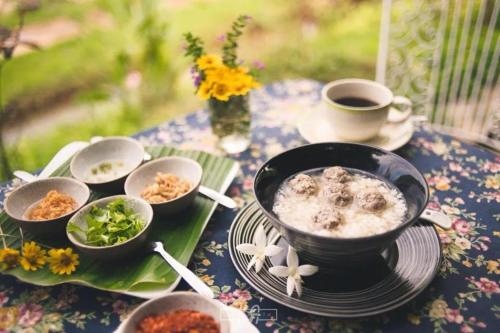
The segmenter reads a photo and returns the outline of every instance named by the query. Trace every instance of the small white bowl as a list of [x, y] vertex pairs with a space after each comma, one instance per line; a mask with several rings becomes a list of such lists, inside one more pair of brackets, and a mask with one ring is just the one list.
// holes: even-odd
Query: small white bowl
[[137, 325], [145, 317], [150, 315], [161, 314], [178, 310], [192, 310], [202, 312], [213, 317], [215, 321], [219, 323], [221, 333], [232, 333], [229, 319], [223, 304], [215, 300], [207, 298], [196, 293], [190, 292], [175, 292], [162, 297], [153, 299], [144, 303], [135, 309], [129, 316], [120, 326], [115, 333], [135, 333]]
[[[134, 170], [142, 164], [145, 154], [143, 146], [137, 140], [127, 137], [108, 137], [91, 144], [80, 151], [72, 158], [70, 165], [70, 170], [73, 177], [85, 183], [92, 189], [100, 192], [113, 193], [118, 193], [122, 190], [126, 177]], [[103, 181], [88, 180], [88, 175], [91, 169], [102, 162], [114, 160], [119, 161], [123, 163], [123, 167], [120, 173], [114, 177]]]
[[171, 173], [176, 175], [182, 179], [189, 181], [191, 185], [191, 189], [186, 193], [174, 199], [159, 203], [151, 203], [155, 214], [164, 215], [173, 215], [185, 209], [192, 204], [196, 197], [200, 186], [203, 173], [203, 169], [199, 163], [191, 159], [177, 156], [170, 156], [154, 160], [146, 163], [130, 174], [126, 179], [124, 188], [126, 195], [137, 197], [141, 197], [141, 192], [148, 186], [154, 184], [157, 173]]

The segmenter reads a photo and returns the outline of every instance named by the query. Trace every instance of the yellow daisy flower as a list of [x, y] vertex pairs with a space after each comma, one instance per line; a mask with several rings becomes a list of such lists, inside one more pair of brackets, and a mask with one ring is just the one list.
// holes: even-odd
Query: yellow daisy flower
[[205, 70], [206, 81], [210, 83], [221, 83], [227, 80], [229, 72], [228, 73], [227, 67], [224, 66], [211, 69]]
[[48, 260], [50, 269], [53, 273], [62, 275], [67, 274], [68, 275], [75, 271], [77, 266], [79, 265], [78, 254], [74, 253], [70, 247], [65, 249], [53, 249], [49, 250], [49, 255]]
[[8, 248], [2, 248], [4, 249], [0, 249], [0, 267], [3, 269], [10, 269], [16, 267], [19, 263], [20, 259], [20, 255], [19, 251], [14, 249]]
[[256, 89], [261, 87], [261, 84], [252, 77], [250, 75], [250, 81], [249, 85], [251, 89]]
[[200, 57], [199, 57], [196, 62], [199, 68], [203, 70], [213, 68], [222, 65], [222, 61], [220, 57], [215, 55], [204, 55]]
[[231, 72], [237, 74], [245, 74], [249, 72], [249, 68], [244, 66], [239, 66], [235, 68], [233, 68], [232, 67]]
[[227, 84], [222, 83], [218, 83], [214, 85], [213, 92], [213, 97], [214, 97], [219, 100], [224, 101], [228, 101], [230, 96], [230, 92], [229, 87]]
[[34, 271], [44, 266], [46, 262], [46, 251], [44, 250], [38, 245], [34, 241], [23, 244], [22, 252], [22, 256], [20, 260], [20, 263], [23, 269], [27, 271], [31, 270]]
[[203, 81], [199, 87], [197, 93], [198, 97], [204, 100], [206, 100], [211, 97], [212, 91], [212, 83], [205, 81]]
[[247, 94], [249, 92], [250, 88], [249, 86], [244, 83], [239, 83], [235, 85], [234, 84], [233, 91], [234, 95], [242, 96]]

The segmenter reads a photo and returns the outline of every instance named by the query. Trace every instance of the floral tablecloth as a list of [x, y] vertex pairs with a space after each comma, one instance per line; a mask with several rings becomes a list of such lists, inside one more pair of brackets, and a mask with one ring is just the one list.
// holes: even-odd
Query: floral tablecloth
[[[246, 284], [232, 266], [227, 247], [228, 230], [238, 210], [218, 208], [207, 228], [190, 264], [191, 269], [216, 291], [218, 299], [224, 303], [243, 310], [262, 332], [432, 332], [488, 332], [499, 331], [500, 305], [499, 301], [500, 247], [500, 156], [437, 133], [428, 128], [419, 128], [410, 143], [397, 152], [416, 166], [426, 177], [431, 189], [431, 206], [442, 209], [453, 218], [453, 229], [439, 232], [445, 255], [439, 274], [428, 289], [404, 307], [379, 316], [354, 320], [341, 320], [318, 317], [291, 310], [266, 299]], [[0, 332], [109, 332], [114, 330], [132, 308], [143, 301], [136, 298], [70, 285], [51, 287], [38, 287], [25, 284], [5, 275], [0, 275]], [[251, 190], [252, 178], [259, 165], [272, 156], [286, 149], [304, 144], [294, 125], [298, 115], [318, 105], [321, 84], [313, 81], [301, 80], [281, 82], [267, 86], [252, 95], [253, 120], [252, 145], [248, 151], [233, 157], [241, 163], [242, 171], [228, 192], [241, 207], [253, 200]], [[146, 144], [173, 144], [183, 148], [215, 151], [215, 139], [211, 134], [207, 112], [203, 110], [140, 133], [136, 136]], [[18, 184], [14, 181], [0, 186], [0, 203], [6, 193]], [[269, 320], [269, 309], [277, 310], [277, 320]], [[177, 289], [182, 290], [189, 288], [182, 282]]]

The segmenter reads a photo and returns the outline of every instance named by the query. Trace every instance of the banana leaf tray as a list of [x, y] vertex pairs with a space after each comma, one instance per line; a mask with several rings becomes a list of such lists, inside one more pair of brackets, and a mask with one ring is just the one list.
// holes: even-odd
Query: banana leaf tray
[[[180, 279], [176, 273], [160, 256], [149, 253], [139, 254], [132, 258], [128, 258], [114, 262], [101, 262], [80, 253], [80, 264], [75, 272], [69, 276], [60, 276], [51, 273], [47, 267], [34, 272], [27, 272], [18, 267], [1, 273], [16, 276], [19, 280], [29, 283], [42, 286], [50, 286], [65, 283], [71, 283], [83, 285], [103, 290], [117, 292], [144, 298], [151, 298], [161, 296], [175, 289]], [[181, 263], [187, 265], [204, 230], [217, 205], [213, 200], [198, 195], [192, 207], [179, 215], [171, 218], [155, 217], [153, 229], [150, 233], [150, 240], [163, 241], [167, 251]], [[238, 163], [230, 159], [199, 151], [180, 150], [165, 146], [152, 146], [145, 149], [154, 158], [175, 155], [191, 158], [199, 162], [203, 168], [203, 175], [202, 184], [220, 192], [225, 192], [235, 177], [239, 169]], [[18, 225], [3, 212], [0, 215], [0, 224], [4, 233], [14, 235], [19, 235]], [[20, 237], [6, 237], [7, 245], [16, 248], [20, 248]], [[67, 162], [52, 175], [69, 175], [69, 162]], [[103, 196], [99, 193], [92, 193], [91, 201]], [[69, 242], [54, 244], [48, 244], [46, 240], [43, 244], [62, 246], [69, 245]], [[24, 234], [25, 240], [34, 239], [30, 234]]]

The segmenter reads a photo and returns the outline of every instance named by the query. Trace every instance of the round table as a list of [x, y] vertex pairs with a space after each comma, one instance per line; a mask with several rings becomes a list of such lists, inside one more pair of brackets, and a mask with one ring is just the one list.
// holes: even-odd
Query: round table
[[[218, 207], [209, 224], [191, 260], [190, 268], [216, 291], [218, 299], [226, 304], [243, 310], [262, 332], [407, 332], [484, 332], [493, 330], [500, 316], [499, 287], [500, 261], [499, 251], [500, 189], [500, 156], [433, 131], [426, 127], [418, 128], [410, 142], [396, 152], [408, 160], [424, 174], [430, 186], [431, 196], [430, 206], [444, 210], [453, 220], [453, 228], [447, 231], [439, 230], [444, 256], [440, 271], [430, 286], [421, 294], [402, 308], [374, 317], [351, 320], [341, 320], [318, 317], [292, 310], [266, 299], [246, 284], [232, 265], [227, 246], [228, 230], [239, 209], [253, 200], [252, 183], [253, 174], [264, 161], [281, 151], [304, 144], [295, 127], [297, 117], [320, 103], [320, 83], [308, 80], [280, 81], [252, 93], [252, 144], [248, 150], [232, 157], [240, 162], [242, 171], [227, 193], [237, 201], [239, 208], [234, 210]], [[38, 287], [22, 283], [9, 276], [1, 275], [0, 286], [0, 332], [111, 332], [142, 299], [72, 285]], [[206, 110], [202, 110], [140, 133], [136, 137], [146, 144], [167, 144], [189, 149], [200, 149], [217, 153]], [[19, 182], [13, 181], [0, 186], [0, 203], [3, 198]], [[177, 290], [189, 289], [182, 282]]]

